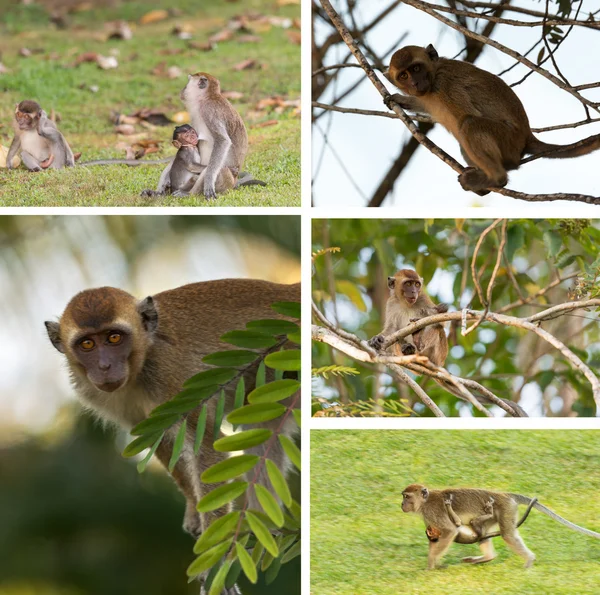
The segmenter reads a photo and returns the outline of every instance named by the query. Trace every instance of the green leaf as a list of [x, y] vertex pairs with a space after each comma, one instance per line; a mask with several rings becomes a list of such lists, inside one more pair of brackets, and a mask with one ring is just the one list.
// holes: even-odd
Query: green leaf
[[294, 465], [301, 471], [301, 454], [299, 449], [287, 436], [283, 435], [279, 435], [279, 440], [284, 450]]
[[289, 333], [294, 333], [299, 331], [298, 325], [290, 321], [277, 319], [265, 319], [263, 320], [259, 320], [248, 322], [246, 326], [248, 329], [257, 330], [264, 333], [275, 335], [286, 335]]
[[186, 572], [188, 576], [196, 576], [215, 565], [227, 552], [234, 539], [230, 537], [230, 539], [215, 546], [202, 554], [191, 563]]
[[287, 336], [288, 340], [299, 345], [301, 344], [301, 333], [302, 332], [298, 331], [293, 333], [289, 333]]
[[301, 427], [301, 410], [297, 409], [293, 409], [292, 413], [296, 422], [299, 427]]
[[184, 387], [202, 388], [203, 387], [218, 385], [222, 385], [232, 379], [238, 372], [237, 370], [230, 368], [214, 368], [199, 373], [193, 376], [184, 382]]
[[235, 550], [232, 550], [231, 554], [233, 562], [229, 571], [226, 578], [225, 585], [225, 589], [230, 589], [236, 584], [242, 569], [241, 564], [237, 558], [237, 554]]
[[264, 546], [258, 541], [257, 542], [253, 549], [252, 554], [252, 559], [255, 565], [259, 562], [265, 550]]
[[265, 549], [274, 557], [278, 557], [279, 551], [276, 542], [268, 529], [256, 515], [248, 511], [246, 513], [246, 518], [251, 529]]
[[236, 543], [236, 551], [244, 573], [250, 582], [254, 584], [257, 582], [257, 571], [256, 566], [250, 555], [246, 550], [240, 543]]
[[213, 353], [204, 357], [202, 361], [208, 364], [216, 366], [233, 366], [231, 367], [241, 366], [253, 362], [259, 356], [256, 352], [245, 350], [230, 350], [228, 351], [224, 351]]
[[278, 528], [282, 527], [284, 520], [282, 511], [273, 495], [263, 486], [256, 483], [255, 488], [256, 495], [263, 509]]
[[292, 497], [286, 479], [275, 463], [271, 459], [266, 459], [266, 467], [269, 479], [276, 493], [284, 504], [289, 508], [292, 502]]
[[262, 403], [258, 404], [245, 406], [231, 412], [227, 417], [227, 421], [232, 424], [248, 424], [264, 422], [274, 419], [280, 416], [286, 411], [286, 407], [278, 403]]
[[211, 585], [208, 595], [220, 595], [224, 589], [225, 583], [226, 578], [232, 564], [232, 560], [226, 559], [223, 563], [216, 575]]
[[270, 335], [252, 330], [240, 330], [228, 332], [219, 338], [223, 341], [239, 347], [250, 349], [265, 348], [271, 347], [276, 344], [276, 340]]
[[543, 235], [544, 243], [548, 251], [549, 257], [555, 257], [559, 252], [563, 242], [560, 234], [550, 230], [546, 230]]
[[270, 566], [274, 560], [274, 556], [269, 553], [270, 552], [265, 552], [261, 562], [261, 571], [264, 573]]
[[133, 435], [141, 435], [149, 433], [156, 433], [157, 431], [164, 430], [172, 426], [180, 419], [180, 415], [176, 414], [161, 414], [157, 415], [153, 415], [136, 425], [130, 432]]
[[149, 461], [155, 453], [164, 435], [164, 432], [162, 432], [144, 459], [138, 463], [137, 467], [138, 473], [142, 474], [145, 470]]
[[244, 450], [263, 443], [272, 436], [272, 431], [267, 429], [253, 429], [241, 432], [217, 440], [214, 444], [214, 450], [221, 452], [227, 452]]
[[284, 380], [273, 381], [253, 390], [248, 396], [248, 402], [252, 404], [274, 402], [282, 400], [294, 394], [300, 388], [300, 384], [298, 381], [291, 379], [282, 379]]
[[134, 456], [138, 454], [155, 443], [157, 439], [165, 433], [158, 432], [154, 432], [156, 433], [146, 434], [141, 436], [137, 438], [128, 444], [123, 451], [122, 456], [125, 457], [130, 457]]
[[225, 394], [224, 390], [221, 390], [221, 393], [216, 405], [214, 427], [213, 432], [213, 436], [218, 436], [220, 432], [221, 425], [223, 420], [225, 404]]
[[284, 350], [268, 354], [264, 360], [267, 366], [276, 369], [287, 371], [299, 371], [301, 368], [301, 351], [289, 349], [290, 350]]
[[281, 563], [284, 564], [290, 561], [296, 557], [301, 554], [301, 541], [300, 539], [291, 547], [286, 552], [281, 559]]
[[171, 457], [169, 462], [168, 467], [169, 472], [172, 472], [178, 460], [184, 445], [185, 438], [187, 429], [187, 423], [186, 419], [184, 419], [179, 429], [175, 439]]
[[185, 413], [192, 410], [199, 405], [201, 401], [212, 396], [218, 389], [214, 386], [200, 389], [196, 388], [186, 388], [179, 393], [172, 399], [155, 408], [150, 415], [152, 416], [159, 414], [174, 413]]
[[196, 542], [192, 551], [197, 555], [208, 550], [224, 540], [234, 533], [238, 524], [241, 515], [241, 511], [233, 511], [213, 521]]
[[280, 370], [275, 370], [274, 376], [275, 378], [275, 380], [282, 380], [284, 376], [284, 371]]
[[282, 302], [277, 302], [271, 305], [271, 308], [278, 313], [291, 318], [300, 319], [301, 315], [301, 306], [299, 302], [281, 301]]
[[237, 385], [236, 389], [234, 405], [234, 409], [238, 409], [244, 404], [245, 392], [245, 384], [244, 379], [245, 378], [241, 377]]
[[256, 376], [255, 387], [258, 388], [265, 384], [266, 373], [265, 364], [262, 360], [257, 370]]
[[508, 227], [505, 251], [506, 256], [509, 263], [512, 263], [515, 252], [523, 246], [525, 242], [525, 227], [520, 224], [511, 225]]
[[279, 559], [275, 559], [265, 574], [265, 581], [266, 585], [271, 584], [276, 578], [280, 570], [281, 566], [281, 562]]
[[301, 506], [294, 500], [292, 500], [292, 504], [288, 509], [297, 520], [301, 520]]
[[198, 417], [197, 422], [196, 433], [194, 447], [194, 454], [197, 455], [198, 454], [204, 438], [207, 416], [207, 405], [205, 404], [202, 408]]
[[335, 283], [336, 291], [346, 295], [359, 311], [366, 312], [366, 306], [361, 292], [355, 283], [347, 280], [337, 280]]
[[259, 460], [260, 456], [243, 454], [238, 456], [232, 457], [213, 465], [204, 471], [201, 476], [201, 480], [206, 483], [215, 483], [229, 480], [239, 476], [253, 468]]
[[243, 481], [238, 481], [225, 484], [216, 488], [203, 496], [197, 505], [197, 510], [200, 512], [208, 512], [217, 509], [241, 496], [246, 490], [248, 483]]

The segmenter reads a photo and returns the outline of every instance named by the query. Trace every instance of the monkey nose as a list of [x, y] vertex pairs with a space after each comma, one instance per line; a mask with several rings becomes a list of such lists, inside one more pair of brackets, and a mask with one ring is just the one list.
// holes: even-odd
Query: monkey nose
[[109, 370], [111, 366], [110, 362], [99, 362], [98, 366], [101, 371], [107, 371]]

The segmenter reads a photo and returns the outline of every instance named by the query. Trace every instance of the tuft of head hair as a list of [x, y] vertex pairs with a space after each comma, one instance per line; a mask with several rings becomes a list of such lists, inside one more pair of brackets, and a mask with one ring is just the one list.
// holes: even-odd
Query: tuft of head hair
[[190, 131], [191, 130], [193, 130], [192, 126], [188, 124], [183, 124], [185, 125], [176, 126], [174, 129], [172, 140], [177, 140], [180, 134], [184, 134]]
[[31, 100], [23, 100], [18, 104], [17, 109], [18, 111], [31, 114], [36, 114], [42, 110], [40, 104], [35, 101]]
[[419, 274], [415, 271], [411, 269], [402, 269], [398, 271], [397, 271], [394, 276], [398, 279], [399, 278], [404, 278], [408, 279], [421, 281], [421, 278]]

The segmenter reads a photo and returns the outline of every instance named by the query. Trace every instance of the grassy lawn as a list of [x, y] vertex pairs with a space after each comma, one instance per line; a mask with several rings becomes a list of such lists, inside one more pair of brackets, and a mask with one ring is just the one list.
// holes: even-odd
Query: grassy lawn
[[442, 568], [431, 572], [426, 570], [428, 544], [421, 518], [401, 511], [401, 490], [411, 483], [422, 483], [431, 488], [467, 486], [514, 492], [534, 497], [568, 520], [595, 531], [600, 531], [598, 451], [600, 431], [311, 431], [311, 594], [316, 595], [395, 595], [403, 593], [428, 595], [432, 593], [512, 595], [569, 594], [598, 593], [600, 540], [577, 533], [534, 510], [520, 530], [525, 543], [538, 556], [534, 567], [525, 570], [521, 558], [512, 553], [500, 538], [493, 539], [499, 557], [486, 565], [460, 564], [461, 557], [479, 554], [478, 546], [454, 544], [444, 558]]
[[[143, 188], [155, 188], [163, 165], [131, 167], [117, 165], [73, 168], [65, 170], [31, 173], [22, 168], [16, 171], [0, 170], [0, 206], [300, 206], [300, 118], [288, 109], [279, 114], [272, 110], [256, 110], [258, 100], [277, 95], [293, 101], [300, 98], [300, 46], [289, 40], [287, 30], [278, 26], [261, 26], [257, 30], [235, 33], [232, 40], [221, 42], [211, 51], [193, 49], [188, 42], [170, 34], [175, 25], [193, 26], [193, 42], [204, 43], [212, 35], [222, 30], [232, 16], [253, 13], [295, 19], [300, 17], [299, 5], [280, 6], [270, 0], [242, 0], [238, 2], [180, 0], [174, 3], [161, 3], [154, 0], [88, 3], [88, 9], [68, 14], [68, 29], [59, 30], [48, 22], [47, 12], [40, 3], [25, 6], [16, 0], [0, 0], [0, 60], [11, 72], [0, 75], [0, 144], [8, 147], [12, 138], [14, 104], [24, 99], [36, 99], [49, 114], [53, 108], [61, 117], [60, 128], [75, 152], [82, 152], [81, 162], [101, 158], [125, 158], [125, 151], [114, 146], [120, 141], [129, 142], [129, 137], [115, 134], [110, 112], [129, 114], [143, 107], [162, 110], [169, 118], [184, 109], [178, 94], [187, 81], [187, 74], [205, 70], [220, 79], [223, 91], [240, 91], [244, 97], [231, 101], [247, 123], [250, 146], [244, 169], [268, 183], [267, 187], [250, 187], [234, 191], [208, 204], [203, 197], [142, 199], [139, 194]], [[174, 125], [145, 130], [145, 137], [161, 140], [160, 151], [145, 158], [158, 159], [174, 155], [170, 141]], [[75, 57], [83, 52], [96, 52], [105, 56], [115, 52], [119, 67], [111, 70], [101, 70], [94, 62], [72, 67]], [[133, 29], [133, 40], [104, 40], [104, 22], [126, 19]], [[174, 8], [179, 9], [179, 15], [148, 25], [139, 24], [140, 17], [154, 9]], [[183, 74], [174, 80], [150, 72], [163, 61], [167, 67], [178, 66]], [[235, 70], [234, 66], [246, 59], [256, 60], [261, 69]], [[41, 51], [26, 58], [18, 55], [21, 48]], [[242, 36], [250, 34], [259, 37], [258, 42], [244, 42]], [[85, 3], [53, 0], [52, 5]], [[260, 125], [273, 120], [278, 122], [267, 126]]]

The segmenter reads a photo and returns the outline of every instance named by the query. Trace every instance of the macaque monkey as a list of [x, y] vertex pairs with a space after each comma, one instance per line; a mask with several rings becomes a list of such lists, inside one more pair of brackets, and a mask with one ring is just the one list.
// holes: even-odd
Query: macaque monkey
[[[247, 322], [263, 318], [286, 318], [272, 311], [271, 305], [279, 301], [300, 301], [300, 284], [286, 285], [247, 279], [226, 279], [186, 285], [139, 300], [123, 290], [108, 287], [85, 290], [73, 297], [58, 322], [45, 322], [50, 340], [55, 348], [65, 355], [74, 389], [83, 404], [101, 418], [128, 430], [146, 418], [155, 407], [171, 399], [180, 391], [185, 380], [211, 367], [201, 361], [204, 356], [219, 350], [236, 349], [218, 339], [227, 331], [245, 328]], [[199, 514], [195, 507], [206, 491], [199, 478], [203, 471], [227, 456], [213, 450], [215, 407], [214, 401], [209, 409], [203, 446], [197, 457], [192, 454], [199, 408], [187, 416], [187, 437], [183, 452], [172, 474], [187, 501], [183, 528], [197, 538], [211, 520], [223, 512]], [[268, 456], [285, 473], [289, 463], [279, 443], [274, 441], [266, 452], [265, 445], [252, 448], [248, 452]], [[169, 462], [177, 426], [168, 431], [156, 452], [157, 457], [166, 468]], [[254, 389], [256, 371], [255, 367], [245, 374], [246, 391]], [[232, 408], [236, 385], [226, 388], [226, 412]], [[297, 430], [291, 415], [282, 431], [289, 436]], [[282, 423], [281, 418], [261, 425], [273, 429]], [[252, 489], [250, 507], [260, 508]], [[271, 487], [265, 475], [265, 486]]]
[[75, 162], [73, 153], [67, 142], [56, 126], [54, 122], [48, 119], [46, 113], [36, 101], [25, 100], [16, 105], [14, 126], [15, 134], [7, 156], [7, 168], [12, 170], [12, 160], [20, 150], [22, 160], [27, 169], [36, 172], [49, 168], [57, 169], [73, 166]]
[[439, 57], [431, 43], [428, 47], [407, 46], [393, 53], [388, 71], [383, 75], [404, 93], [387, 96], [384, 101], [389, 108], [392, 100], [405, 109], [428, 115], [447, 129], [459, 142], [463, 156], [469, 165], [457, 178], [463, 188], [484, 196], [490, 187], [504, 187], [508, 181], [507, 170], [518, 169], [522, 156], [542, 154], [549, 158], [567, 158], [585, 155], [600, 148], [600, 134], [586, 138], [581, 146], [549, 144], [537, 139], [531, 131], [527, 115], [521, 102], [512, 89], [499, 77], [466, 62]]
[[[392, 277], [388, 277], [388, 286], [390, 293], [386, 306], [384, 330], [368, 342], [372, 347], [379, 350], [387, 336], [418, 319], [447, 311], [448, 307], [444, 304], [435, 305], [427, 295], [422, 288], [422, 279], [415, 271], [408, 269], [401, 269]], [[424, 328], [411, 336], [405, 337], [401, 346], [394, 345], [392, 351], [398, 354], [409, 355], [417, 352], [428, 357], [433, 364], [440, 366], [444, 365], [448, 352], [448, 342], [442, 324], [436, 324]]]
[[[248, 149], [247, 132], [242, 118], [230, 103], [221, 93], [219, 80], [210, 74], [201, 72], [193, 75], [188, 75], [188, 82], [181, 92], [180, 96], [190, 114], [192, 125], [202, 143], [200, 148], [201, 162], [206, 168], [198, 177], [190, 193], [195, 194], [203, 193], [206, 199], [215, 199], [217, 192], [216, 186], [219, 174], [224, 167], [229, 170], [235, 182], [238, 178]], [[159, 181], [157, 192], [164, 193], [170, 177], [171, 162], [163, 172]]]
[[[574, 524], [560, 516], [531, 498], [518, 494], [493, 492], [485, 490], [465, 488], [441, 490], [430, 490], [423, 485], [411, 484], [403, 490], [402, 512], [413, 512], [421, 515], [427, 527], [427, 535], [430, 540], [428, 560], [428, 569], [433, 570], [454, 541], [465, 544], [478, 542], [483, 556], [463, 558], [464, 563], [482, 563], [492, 561], [496, 556], [491, 539], [480, 540], [482, 536], [488, 536], [489, 528], [499, 525], [499, 534], [511, 549], [525, 560], [525, 567], [529, 567], [535, 562], [535, 556], [525, 545], [517, 529], [517, 519], [518, 505], [531, 505], [544, 514], [574, 530], [589, 536], [600, 538], [600, 534]], [[457, 526], [453, 516], [457, 517], [461, 524]], [[470, 524], [476, 520], [477, 530]]]

